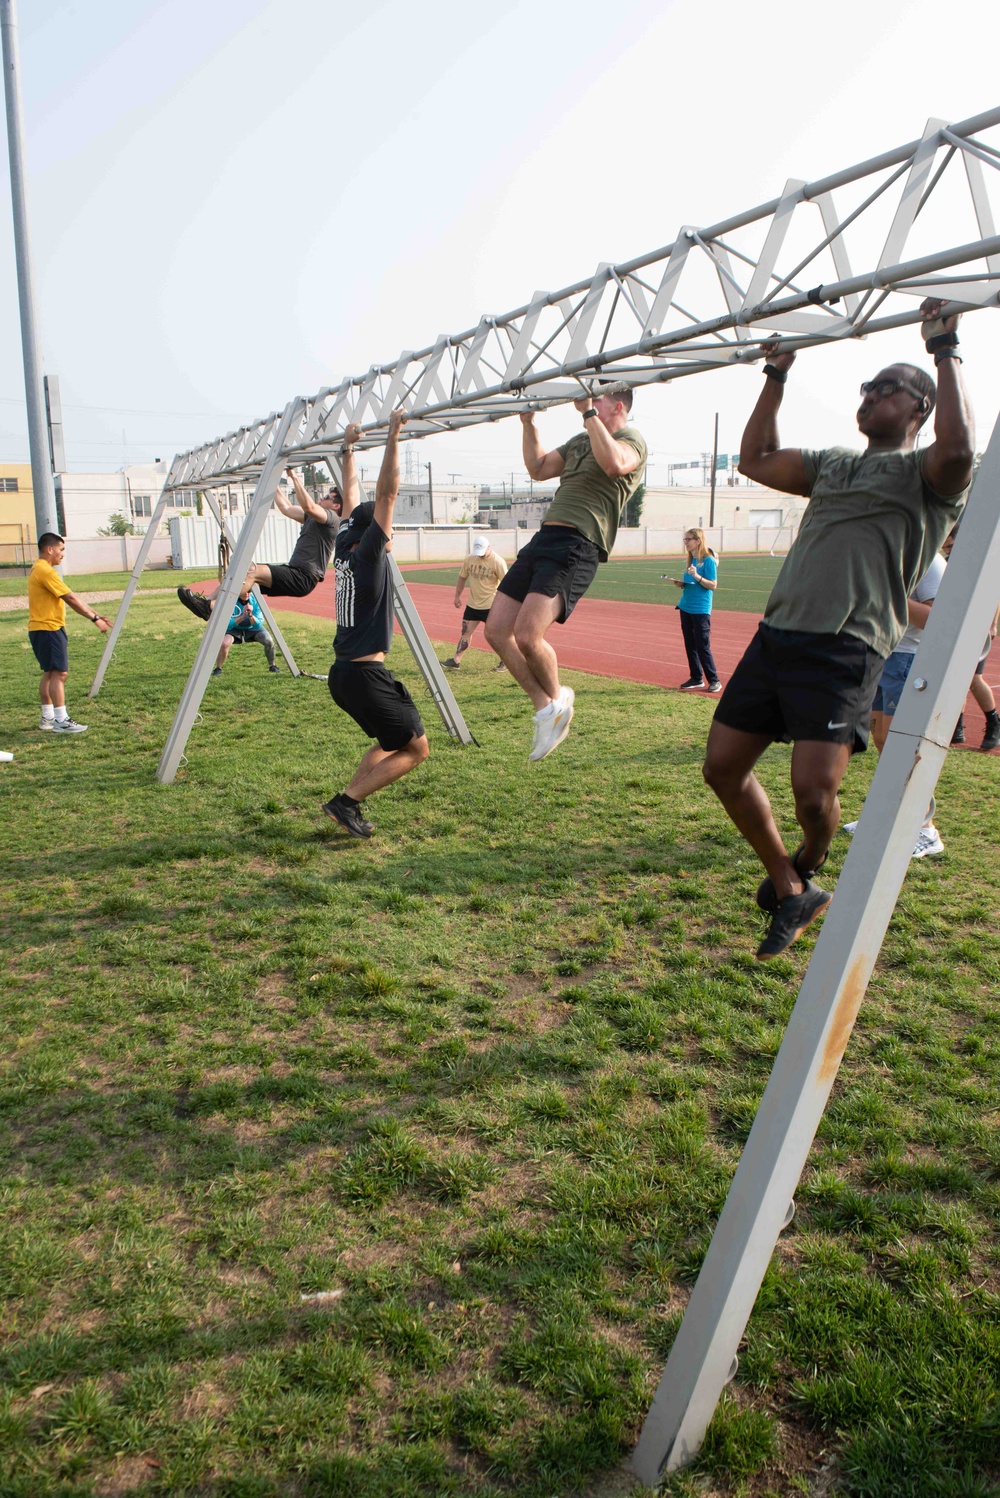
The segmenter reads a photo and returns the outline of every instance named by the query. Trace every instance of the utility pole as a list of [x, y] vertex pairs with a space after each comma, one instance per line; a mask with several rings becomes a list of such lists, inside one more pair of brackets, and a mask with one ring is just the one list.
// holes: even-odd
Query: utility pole
[[714, 424], [714, 434], [711, 475], [710, 507], [709, 528], [715, 528], [716, 480], [716, 470], [718, 451], [719, 413], [715, 413]]
[[430, 522], [434, 524], [434, 509], [433, 494], [432, 471], [432, 464], [429, 460], [425, 465], [428, 473], [428, 489], [430, 516]]
[[22, 147], [22, 109], [18, 69], [19, 63], [15, 0], [0, 0], [0, 14], [15, 250], [36, 532], [36, 538], [44, 533], [59, 531], [53, 476], [50, 464], [43, 384], [35, 331], [32, 267], [29, 242]]

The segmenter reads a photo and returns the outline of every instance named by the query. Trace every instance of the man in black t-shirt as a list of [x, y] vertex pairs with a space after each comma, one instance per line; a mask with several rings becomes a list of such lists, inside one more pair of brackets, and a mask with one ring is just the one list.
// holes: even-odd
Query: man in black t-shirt
[[[243, 586], [247, 591], [256, 584], [261, 594], [271, 597], [305, 597], [324, 580], [340, 524], [350, 516], [358, 501], [359, 493], [353, 446], [361, 434], [360, 426], [352, 423], [346, 430], [341, 455], [343, 495], [335, 485], [321, 503], [314, 501], [293, 469], [286, 469], [298, 503], [289, 502], [278, 489], [274, 502], [280, 513], [302, 525], [302, 531], [287, 564], [251, 563]], [[176, 590], [180, 601], [197, 616], [207, 620], [214, 602], [185, 586]]]
[[335, 660], [328, 677], [332, 698], [376, 743], [365, 753], [347, 789], [324, 804], [323, 810], [355, 837], [371, 837], [375, 827], [361, 815], [361, 804], [367, 796], [400, 778], [428, 758], [429, 747], [424, 727], [407, 690], [384, 665], [393, 632], [393, 596], [388, 557], [391, 543], [393, 513], [399, 487], [399, 433], [407, 417], [399, 410], [390, 417], [387, 441], [376, 489], [376, 499], [356, 506], [336, 537], [335, 555], [337, 632], [334, 640]]

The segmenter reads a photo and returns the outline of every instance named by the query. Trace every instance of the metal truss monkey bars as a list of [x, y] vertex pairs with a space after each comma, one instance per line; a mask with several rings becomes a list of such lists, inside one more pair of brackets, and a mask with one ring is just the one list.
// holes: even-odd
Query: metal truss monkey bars
[[[471, 328], [348, 378], [306, 400], [285, 454], [291, 462], [315, 461], [336, 452], [349, 421], [363, 425], [362, 447], [381, 446], [389, 413], [398, 405], [408, 409], [407, 439], [447, 432], [575, 398], [603, 379], [652, 384], [758, 359], [762, 342], [777, 337], [789, 348], [832, 342], [917, 322], [919, 299], [931, 293], [970, 309], [997, 305], [1000, 288], [1000, 244], [994, 211], [1000, 151], [983, 136], [1000, 122], [1000, 108], [953, 125], [932, 118], [920, 138], [813, 183], [789, 179], [778, 198], [704, 228], [683, 225], [673, 243], [619, 265], [600, 264], [593, 276], [555, 292], [537, 291], [525, 305], [502, 315], [485, 315]], [[259, 474], [284, 413], [278, 412], [175, 458], [167, 489], [209, 486]]]
[[[778, 199], [706, 229], [684, 227], [672, 244], [552, 294], [539, 292], [523, 307], [353, 378], [173, 460], [166, 490], [209, 488], [236, 478], [258, 477], [254, 499], [161, 760], [158, 777], [169, 782], [181, 762], [222, 631], [275, 492], [281, 465], [325, 459], [336, 474], [343, 431], [351, 420], [363, 425], [362, 447], [382, 445], [389, 413], [399, 405], [409, 412], [407, 436], [426, 436], [573, 399], [601, 379], [648, 385], [759, 358], [762, 343], [776, 337], [787, 348], [834, 342], [919, 321], [918, 302], [929, 293], [947, 300], [950, 310], [996, 307], [1000, 293], [1000, 249], [984, 167], [1000, 173], [1000, 152], [982, 136], [1000, 122], [999, 108], [952, 126], [932, 119], [918, 140], [813, 184], [791, 180]], [[695, 1456], [720, 1397], [779, 1234], [791, 1217], [793, 1196], [849, 1038], [1000, 589], [1000, 420], [979, 472], [965, 522], [883, 752], [861, 820], [739, 1166], [632, 1461], [638, 1475], [651, 1485]], [[429, 682], [443, 676], [430, 648], [418, 661]], [[396, 603], [404, 633], [419, 625]], [[452, 705], [443, 697], [438, 705], [447, 723]]]

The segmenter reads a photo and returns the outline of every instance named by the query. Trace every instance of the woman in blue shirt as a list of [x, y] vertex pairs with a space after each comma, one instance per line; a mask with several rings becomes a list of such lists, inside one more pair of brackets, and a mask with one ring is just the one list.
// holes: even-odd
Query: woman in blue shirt
[[688, 564], [682, 580], [670, 579], [682, 590], [679, 605], [683, 638], [689, 666], [689, 679], [681, 684], [680, 690], [691, 690], [705, 687], [711, 695], [722, 691], [710, 646], [710, 628], [713, 592], [717, 585], [717, 564], [714, 552], [706, 544], [704, 533], [701, 529], [691, 529], [684, 534], [684, 541], [688, 556]]

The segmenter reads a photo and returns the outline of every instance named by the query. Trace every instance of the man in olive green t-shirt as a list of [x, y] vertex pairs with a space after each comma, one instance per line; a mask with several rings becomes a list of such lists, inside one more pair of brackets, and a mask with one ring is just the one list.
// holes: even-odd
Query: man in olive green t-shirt
[[642, 436], [628, 424], [633, 392], [627, 387], [612, 384], [597, 397], [586, 396], [573, 403], [583, 418], [584, 431], [549, 453], [543, 449], [532, 412], [521, 413], [524, 464], [533, 482], [559, 477], [561, 481], [540, 529], [518, 556], [500, 585], [486, 624], [486, 637], [535, 706], [534, 737], [529, 759], [541, 760], [566, 738], [573, 715], [574, 692], [559, 684], [557, 655], [544, 636], [555, 622], [564, 623], [594, 578], [598, 564], [608, 560], [624, 507], [642, 480], [648, 450]]
[[[974, 433], [959, 369], [957, 316], [940, 321], [941, 301], [927, 298], [921, 307], [925, 345], [938, 370], [938, 386], [924, 370], [907, 363], [892, 364], [864, 385], [856, 422], [868, 445], [862, 454], [838, 448], [815, 452], [781, 447], [776, 424], [783, 388], [796, 355], [766, 344], [765, 383], [742, 438], [739, 471], [758, 483], [810, 499], [799, 530], [772, 591], [761, 625], [726, 687], [709, 732], [704, 777], [768, 871], [756, 899], [772, 922], [756, 956], [768, 959], [785, 950], [832, 899], [814, 882], [840, 820], [839, 787], [852, 752], [866, 748], [872, 702], [884, 663], [907, 627], [907, 600], [963, 508], [972, 473]], [[792, 740], [791, 782], [803, 843], [789, 858], [754, 767], [769, 743]], [[916, 434], [934, 410], [935, 442], [916, 452]]]

